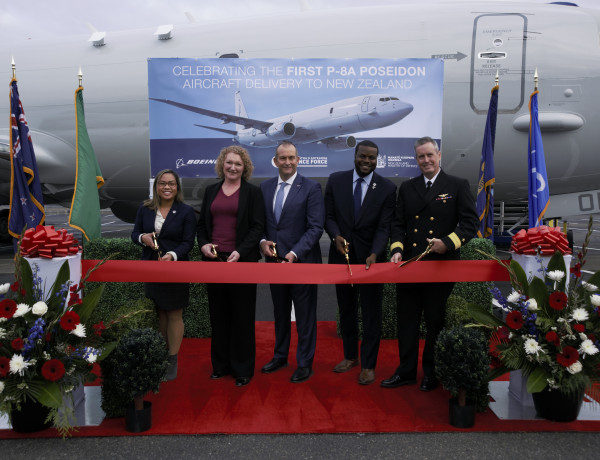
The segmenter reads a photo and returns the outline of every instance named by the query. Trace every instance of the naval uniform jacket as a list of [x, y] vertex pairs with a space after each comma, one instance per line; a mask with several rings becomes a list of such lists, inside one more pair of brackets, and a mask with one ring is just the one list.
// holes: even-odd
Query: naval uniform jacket
[[467, 180], [446, 174], [442, 169], [428, 193], [423, 175], [413, 178], [401, 184], [396, 205], [396, 218], [392, 221], [390, 242], [392, 254], [401, 252], [403, 260], [407, 260], [425, 251], [428, 239], [434, 238], [441, 239], [449, 250], [444, 254], [431, 253], [425, 258], [431, 260], [460, 260], [460, 247], [471, 239], [476, 233], [479, 223], [474, 200]]

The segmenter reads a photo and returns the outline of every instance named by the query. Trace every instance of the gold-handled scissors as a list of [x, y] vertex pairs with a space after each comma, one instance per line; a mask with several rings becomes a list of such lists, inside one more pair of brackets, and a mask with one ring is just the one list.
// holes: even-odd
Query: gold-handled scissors
[[428, 254], [429, 254], [433, 245], [433, 238], [428, 244], [424, 252], [410, 259], [399, 264], [398, 267], [402, 267], [412, 262], [418, 261], [420, 260]]
[[279, 256], [276, 249], [276, 242], [272, 242], [271, 248], [273, 252], [273, 258], [275, 258], [277, 262], [283, 263], [281, 262], [286, 262], [288, 261], [284, 259]]
[[[349, 243], [344, 239], [343, 238], [344, 246], [345, 258], [347, 262], [349, 274], [352, 276], [352, 272], [349, 259]], [[353, 287], [353, 285], [351, 282], [351, 287]]]
[[217, 252], [216, 247], [214, 244], [211, 244], [211, 252], [218, 260], [223, 262], [224, 260], [219, 256]]
[[154, 247], [152, 248], [157, 252], [158, 256], [159, 261], [160, 260], [162, 256], [161, 252], [158, 245], [156, 232], [152, 232], [152, 238]]

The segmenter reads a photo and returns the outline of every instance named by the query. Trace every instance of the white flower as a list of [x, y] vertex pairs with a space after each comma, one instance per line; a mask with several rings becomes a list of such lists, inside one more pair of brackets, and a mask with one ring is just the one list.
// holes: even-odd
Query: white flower
[[5, 387], [5, 385], [1, 380], [0, 382], [0, 393], [2, 393]]
[[598, 289], [598, 287], [596, 285], [582, 281], [582, 285], [584, 288], [586, 290], [590, 292], [597, 291]]
[[567, 367], [567, 371], [572, 374], [575, 374], [581, 372], [583, 367], [580, 361], [577, 361], [571, 365]]
[[41, 301], [39, 301], [34, 304], [32, 308], [32, 313], [39, 316], [43, 316], [48, 310], [48, 307], [45, 302]]
[[590, 300], [593, 306], [598, 307], [600, 306], [600, 295], [596, 294], [594, 294], [590, 296]]
[[591, 340], [587, 339], [586, 338], [581, 344], [578, 351], [584, 355], [594, 355], [600, 351], [598, 349]]
[[30, 311], [30, 307], [27, 305], [22, 303], [17, 305], [17, 308], [13, 316], [14, 317], [18, 317], [23, 316], [29, 312]]
[[0, 329], [0, 339], [2, 339], [6, 337], [6, 333], [5, 329], [1, 328]]
[[586, 310], [582, 308], [576, 308], [572, 313], [572, 318], [576, 321], [583, 321], [588, 320], [589, 316]]
[[519, 300], [521, 296], [522, 295], [518, 292], [513, 290], [509, 296], [507, 298], [508, 302], [513, 303], [517, 303]]
[[75, 328], [75, 329], [70, 332], [70, 333], [82, 338], [86, 337], [86, 333], [85, 326], [81, 323], [79, 323]]
[[8, 291], [10, 287], [10, 283], [6, 283], [1, 285], [0, 286], [0, 294], [6, 294]]
[[530, 338], [526, 340], [524, 344], [524, 348], [526, 353], [531, 355], [533, 354], [537, 355], [542, 350], [538, 343], [535, 339], [531, 338]]
[[507, 311], [508, 309], [499, 302], [494, 298], [493, 297], [492, 302], [493, 306], [502, 310]]
[[547, 274], [548, 278], [549, 278], [554, 281], [560, 281], [564, 278], [565, 274], [563, 271], [559, 270], [552, 270], [554, 271], [549, 271]]
[[582, 342], [586, 340], [587, 340], [587, 335], [584, 333], [579, 333], [579, 337]]
[[95, 363], [97, 359], [97, 354], [93, 353], [89, 353], [86, 357], [86, 361], [91, 364]]
[[25, 361], [22, 355], [18, 355], [14, 354], [10, 361], [10, 373], [14, 374], [18, 374], [23, 377], [23, 373], [26, 368], [32, 364]]
[[536, 300], [533, 298], [531, 298], [527, 300], [527, 306], [528, 310], [532, 311], [536, 311], [539, 309]]

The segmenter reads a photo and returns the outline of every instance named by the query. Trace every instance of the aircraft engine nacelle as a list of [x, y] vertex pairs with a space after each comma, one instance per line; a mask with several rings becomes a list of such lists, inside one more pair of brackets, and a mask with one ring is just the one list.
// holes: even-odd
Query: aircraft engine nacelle
[[271, 125], [265, 133], [268, 138], [279, 141], [282, 140], [287, 140], [293, 137], [296, 131], [295, 125], [290, 122], [282, 122]]
[[353, 136], [349, 136], [345, 137], [337, 137], [323, 140], [322, 142], [329, 150], [338, 151], [344, 150], [351, 149], [355, 148], [356, 144], [356, 138]]

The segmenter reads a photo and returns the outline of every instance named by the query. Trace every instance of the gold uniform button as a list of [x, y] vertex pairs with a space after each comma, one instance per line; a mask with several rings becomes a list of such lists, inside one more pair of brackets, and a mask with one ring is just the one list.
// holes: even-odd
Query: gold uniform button
[[418, 230], [416, 227], [414, 230], [415, 233], [419, 231]]
[[446, 200], [443, 200], [443, 203], [446, 203]]
[[415, 219], [419, 219], [419, 216], [417, 215], [416, 214]]
[[417, 243], [413, 243], [413, 247], [416, 247], [417, 245]]
[[462, 240], [463, 244], [465, 242], [465, 238], [463, 238]]
[[430, 229], [429, 234], [433, 234], [433, 230], [431, 230]]
[[430, 217], [430, 221], [434, 221], [434, 217], [432, 217], [434, 216]]

